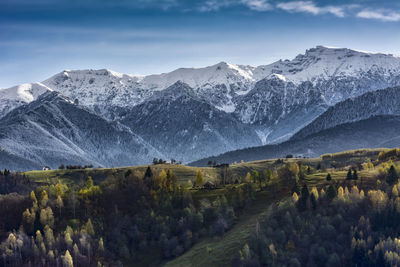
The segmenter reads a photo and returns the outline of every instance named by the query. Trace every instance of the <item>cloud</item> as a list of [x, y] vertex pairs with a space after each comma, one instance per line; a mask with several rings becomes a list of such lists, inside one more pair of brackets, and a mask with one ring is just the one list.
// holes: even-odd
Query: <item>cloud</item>
[[289, 12], [299, 12], [310, 13], [314, 15], [326, 14], [329, 13], [334, 15], [338, 17], [344, 17], [345, 15], [345, 7], [343, 6], [329, 6], [321, 7], [317, 6], [314, 2], [310, 1], [294, 1], [290, 2], [286, 2], [278, 3], [276, 7]]
[[364, 9], [356, 14], [357, 17], [367, 19], [372, 19], [390, 22], [396, 22], [400, 21], [400, 13], [386, 10], [374, 10]]
[[197, 10], [201, 12], [207, 12], [218, 11], [223, 8], [226, 8], [236, 6], [243, 6], [243, 5], [249, 9], [255, 11], [260, 11], [258, 12], [267, 11], [273, 9], [273, 7], [269, 2], [269, 0], [207, 0], [203, 2], [198, 6]]
[[242, 0], [241, 2], [245, 5], [250, 9], [256, 11], [267, 11], [273, 9], [273, 6], [266, 0]]
[[232, 5], [232, 2], [231, 2], [227, 0], [219, 0], [221, 1], [215, 0], [207, 0], [200, 6], [198, 8], [199, 11], [202, 12], [218, 11], [219, 10], [222, 8], [228, 7]]

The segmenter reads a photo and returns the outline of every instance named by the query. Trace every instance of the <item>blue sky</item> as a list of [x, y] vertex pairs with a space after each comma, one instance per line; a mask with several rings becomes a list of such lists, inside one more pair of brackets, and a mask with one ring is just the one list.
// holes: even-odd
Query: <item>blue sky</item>
[[125, 73], [146, 74], [167, 72], [180, 67], [199, 67], [213, 64], [222, 61], [238, 64], [260, 65], [267, 64], [279, 59], [290, 59], [310, 48], [319, 45], [346, 47], [363, 50], [400, 54], [400, 0], [386, 1], [364, 0], [342, 1], [237, 0], [137, 0], [0, 0], [0, 89], [27, 82], [41, 81], [65, 69], [95, 69], [106, 68]]

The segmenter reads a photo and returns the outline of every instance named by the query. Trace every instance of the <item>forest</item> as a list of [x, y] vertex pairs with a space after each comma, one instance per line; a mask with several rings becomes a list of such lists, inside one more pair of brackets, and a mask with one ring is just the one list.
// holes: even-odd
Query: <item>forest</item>
[[[191, 180], [182, 174], [186, 166], [162, 163], [140, 168], [124, 168], [99, 180], [96, 174], [107, 170], [90, 173], [88, 168], [50, 171], [61, 175], [52, 178], [40, 179], [36, 177], [49, 175], [50, 170], [37, 173], [14, 173], [4, 169], [0, 174], [0, 266], [181, 266], [198, 247], [205, 244], [205, 249], [195, 257], [188, 259], [193, 266], [201, 266], [204, 260], [214, 260], [214, 244], [227, 242], [229, 233], [235, 231], [249, 231], [248, 237], [238, 237], [230, 254], [217, 265], [235, 266], [400, 266], [399, 230], [400, 212], [400, 184], [398, 180], [400, 168], [400, 149], [360, 153], [356, 151], [323, 156], [317, 159], [305, 159], [289, 158], [263, 162], [241, 163], [203, 168], [190, 167]], [[255, 206], [259, 207], [253, 224], [245, 224], [250, 212]], [[83, 179], [66, 178], [68, 173], [81, 173]], [[231, 251], [229, 243], [224, 249]]]

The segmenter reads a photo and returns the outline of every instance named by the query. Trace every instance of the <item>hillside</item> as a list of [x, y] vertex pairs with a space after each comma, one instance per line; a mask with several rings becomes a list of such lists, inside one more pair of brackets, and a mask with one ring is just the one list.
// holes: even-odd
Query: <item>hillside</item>
[[168, 88], [154, 95], [148, 100], [141, 104], [134, 107], [128, 113], [121, 115], [121, 123], [129, 127], [158, 150], [172, 158], [177, 160], [192, 161], [209, 155], [213, 153], [219, 153], [240, 148], [260, 145], [262, 144], [254, 130], [246, 125], [237, 120], [231, 115], [217, 109], [205, 101], [197, 97], [192, 88], [182, 82], [178, 82]]
[[[162, 265], [171, 266], [230, 266], [236, 254], [247, 243], [251, 244], [257, 224], [267, 220], [271, 214], [271, 208], [280, 201], [284, 201], [292, 193], [293, 187], [291, 180], [282, 176], [276, 181], [277, 177], [272, 178], [268, 182], [264, 182], [264, 188], [256, 190], [251, 201], [242, 208], [235, 209], [235, 219], [230, 227], [222, 235], [210, 236], [205, 235], [193, 241], [192, 245], [183, 252], [172, 252], [174, 256], [168, 256], [163, 259], [162, 252], [153, 249], [150, 257], [137, 257], [134, 265], [126, 261], [123, 265], [132, 266]], [[325, 178], [330, 171], [334, 184], [355, 184], [362, 185], [364, 189], [372, 188], [376, 186], [377, 169], [364, 169], [358, 172], [359, 181], [353, 182], [346, 182], [346, 169], [350, 166], [355, 166], [369, 161], [376, 162], [379, 152], [386, 151], [390, 156], [389, 150], [359, 150], [327, 155], [321, 158], [305, 159], [300, 158], [286, 159], [280, 162], [273, 160], [264, 160], [255, 162], [241, 163], [229, 166], [227, 172], [230, 177], [244, 177], [248, 173], [259, 172], [260, 174], [269, 169], [282, 169], [288, 164], [298, 163], [302, 171], [306, 171], [306, 166], [310, 166], [311, 169], [300, 182], [310, 187], [325, 188], [330, 184]], [[104, 197], [108, 196], [109, 185], [118, 184], [129, 178], [126, 174], [130, 172], [142, 176], [146, 171], [147, 166], [134, 167], [102, 169], [68, 170], [36, 171], [26, 172], [25, 175], [46, 189], [48, 184], [55, 185], [59, 180], [70, 188], [78, 187], [85, 187], [85, 179], [89, 176], [93, 177], [94, 184], [99, 185], [104, 191]], [[187, 180], [195, 181], [197, 173], [200, 169], [206, 179], [218, 184], [223, 170], [218, 168], [203, 168], [166, 164], [150, 166], [153, 174], [161, 173], [162, 170], [170, 169], [177, 177], [180, 184], [187, 188]], [[191, 194], [195, 206], [202, 205], [208, 201], [217, 201], [224, 194], [230, 203], [232, 203], [236, 188], [246, 188], [241, 184], [229, 184], [233, 179], [227, 179], [228, 184], [225, 185], [220, 184], [217, 189], [209, 190], [202, 190], [197, 188], [189, 189], [187, 193]], [[119, 236], [120, 226], [127, 222], [119, 217], [121, 221], [117, 223], [113, 220], [114, 234]], [[120, 189], [121, 196], [114, 197], [123, 201], [127, 201], [124, 189]], [[104, 241], [108, 248], [114, 247], [109, 242], [109, 235]], [[324, 166], [324, 170], [317, 170], [319, 165]], [[96, 257], [97, 252], [93, 251], [92, 257]], [[117, 199], [111, 202], [119, 203]], [[126, 208], [120, 207], [122, 212]], [[67, 206], [63, 212], [67, 213]], [[174, 246], [172, 242], [168, 246]], [[258, 183], [252, 186], [257, 187]], [[336, 169], [331, 167], [336, 165]], [[83, 258], [78, 262], [83, 262]]]
[[192, 166], [207, 166], [209, 161], [220, 163], [230, 163], [235, 162], [260, 160], [266, 158], [281, 158], [290, 155], [305, 157], [314, 157], [322, 154], [338, 152], [348, 149], [391, 147], [397, 147], [400, 143], [399, 137], [400, 123], [400, 116], [378, 116], [356, 122], [339, 125], [308, 136], [300, 140], [292, 140], [276, 145], [269, 145], [258, 147], [244, 149], [230, 152], [214, 157], [210, 157], [197, 161], [191, 163]]
[[355, 98], [348, 99], [331, 107], [311, 123], [302, 129], [293, 136], [291, 140], [299, 140], [309, 135], [341, 124], [367, 119], [372, 116], [385, 115], [399, 115], [400, 111], [398, 104], [400, 101], [400, 87], [394, 87], [390, 88], [369, 92]]
[[62, 164], [105, 166], [141, 164], [151, 162], [154, 156], [163, 156], [158, 151], [144, 141], [125, 126], [106, 120], [87, 109], [75, 104], [70, 100], [55, 92], [48, 92], [29, 104], [13, 110], [0, 120], [1, 125], [0, 134], [0, 147], [17, 160], [10, 165], [7, 160], [0, 160], [0, 168], [11, 168], [15, 170], [26, 170], [33, 167], [37, 169], [46, 165], [55, 168]]

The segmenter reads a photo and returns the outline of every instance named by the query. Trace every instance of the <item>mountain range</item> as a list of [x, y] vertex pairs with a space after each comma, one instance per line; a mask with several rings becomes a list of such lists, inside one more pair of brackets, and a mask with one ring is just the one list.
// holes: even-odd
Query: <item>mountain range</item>
[[[338, 133], [342, 131], [341, 125], [353, 125], [358, 122], [376, 124], [380, 115], [386, 116], [383, 123], [397, 122], [398, 108], [397, 103], [400, 80], [400, 58], [389, 54], [365, 52], [348, 49], [317, 46], [290, 60], [280, 60], [271, 64], [255, 67], [222, 62], [205, 68], [183, 68], [167, 73], [146, 76], [122, 74], [107, 70], [86, 70], [64, 71], [40, 83], [26, 84], [6, 89], [0, 89], [0, 124], [7, 126], [0, 130], [0, 167], [8, 167], [5, 158], [16, 157], [14, 169], [34, 168], [45, 164], [54, 167], [61, 162], [66, 164], [76, 162], [107, 166], [135, 165], [149, 163], [153, 157], [172, 158], [188, 162], [234, 150], [252, 147], [278, 147], [283, 144], [305, 145], [304, 140], [332, 128]], [[321, 143], [321, 148], [307, 154], [301, 148], [297, 154], [315, 155], [326, 152]], [[376, 144], [386, 143], [382, 138], [376, 140]], [[335, 138], [329, 134], [326, 138]], [[25, 167], [27, 161], [32, 163]]]

